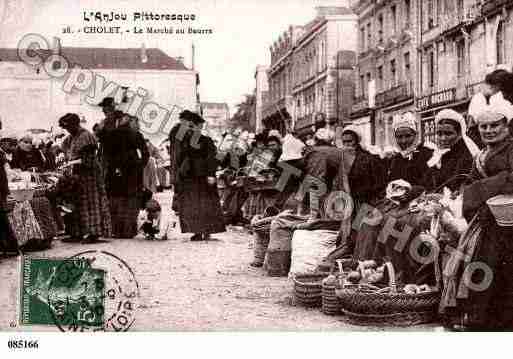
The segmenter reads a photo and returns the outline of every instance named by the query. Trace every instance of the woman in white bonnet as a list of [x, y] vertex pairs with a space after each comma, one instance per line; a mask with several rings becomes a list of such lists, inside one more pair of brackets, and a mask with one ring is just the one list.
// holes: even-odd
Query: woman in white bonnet
[[[488, 199], [501, 194], [513, 194], [513, 138], [510, 134], [508, 126], [513, 116], [513, 105], [504, 99], [490, 104], [475, 116], [482, 139], [486, 146], [477, 157], [471, 174], [475, 181], [463, 189], [462, 213], [469, 222], [469, 227], [463, 236], [459, 237], [458, 249], [453, 252], [444, 270], [444, 289], [440, 306], [442, 312], [455, 314], [464, 328], [476, 330], [513, 330], [513, 249], [513, 227], [499, 226], [486, 203]], [[484, 288], [465, 285], [469, 282], [460, 274], [468, 272], [472, 274], [472, 283], [483, 284], [483, 271], [472, 271], [470, 265], [477, 264], [482, 268], [486, 268], [492, 275]]]
[[394, 120], [393, 126], [394, 134], [394, 139], [396, 143], [396, 152], [388, 161], [387, 183], [392, 181], [401, 179], [411, 184], [426, 187], [425, 176], [428, 169], [427, 162], [432, 157], [433, 151], [425, 146], [420, 142], [420, 138], [417, 126], [417, 120], [415, 115], [411, 112], [406, 112], [401, 116]]

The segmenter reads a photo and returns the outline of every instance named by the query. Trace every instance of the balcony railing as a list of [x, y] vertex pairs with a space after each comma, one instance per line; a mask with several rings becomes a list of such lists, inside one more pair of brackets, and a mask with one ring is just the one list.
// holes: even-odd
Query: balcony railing
[[487, 16], [494, 12], [499, 11], [501, 10], [503, 6], [510, 6], [512, 5], [511, 0], [488, 0], [487, 2], [486, 0], [482, 6], [481, 11], [484, 16]]
[[475, 94], [479, 92], [480, 90], [480, 88], [483, 83], [482, 81], [476, 83], [470, 84], [466, 86], [467, 97], [470, 98]]
[[351, 113], [355, 113], [369, 108], [368, 99], [366, 96], [359, 96], [354, 99], [353, 104], [351, 108]]
[[412, 81], [403, 83], [402, 83], [386, 91], [381, 92], [376, 95], [376, 106], [381, 107], [407, 100], [413, 98], [413, 90]]
[[296, 130], [306, 128], [304, 127], [312, 126], [313, 124], [313, 115], [311, 114], [307, 114], [309, 115], [306, 115], [297, 119], [295, 124], [295, 128]]

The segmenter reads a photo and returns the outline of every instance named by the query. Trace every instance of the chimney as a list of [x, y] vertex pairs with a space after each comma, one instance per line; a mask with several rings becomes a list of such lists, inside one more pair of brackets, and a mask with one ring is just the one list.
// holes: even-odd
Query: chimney
[[141, 61], [142, 63], [146, 63], [148, 60], [147, 54], [146, 52], [146, 48], [144, 43], [142, 43], [141, 48]]
[[58, 37], [54, 37], [53, 40], [53, 44], [52, 53], [55, 55], [60, 55], [61, 53], [61, 43], [59, 38]]

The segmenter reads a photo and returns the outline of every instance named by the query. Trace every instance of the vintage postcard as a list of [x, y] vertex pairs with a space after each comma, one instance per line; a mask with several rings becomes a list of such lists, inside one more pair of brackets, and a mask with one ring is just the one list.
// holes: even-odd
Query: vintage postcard
[[513, 0], [422, 1], [418, 0], [175, 0], [0, 0], [0, 304], [0, 332], [11, 334], [45, 331], [89, 333], [98, 332], [267, 331], [322, 332], [389, 331], [427, 332], [506, 331], [513, 330], [513, 123]]

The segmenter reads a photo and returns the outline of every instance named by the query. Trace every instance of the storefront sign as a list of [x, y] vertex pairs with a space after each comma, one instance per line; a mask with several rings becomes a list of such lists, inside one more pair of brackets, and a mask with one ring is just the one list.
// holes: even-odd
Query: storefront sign
[[452, 88], [442, 91], [420, 98], [417, 102], [417, 107], [422, 110], [430, 107], [437, 106], [452, 102], [455, 100], [455, 95], [456, 89]]

